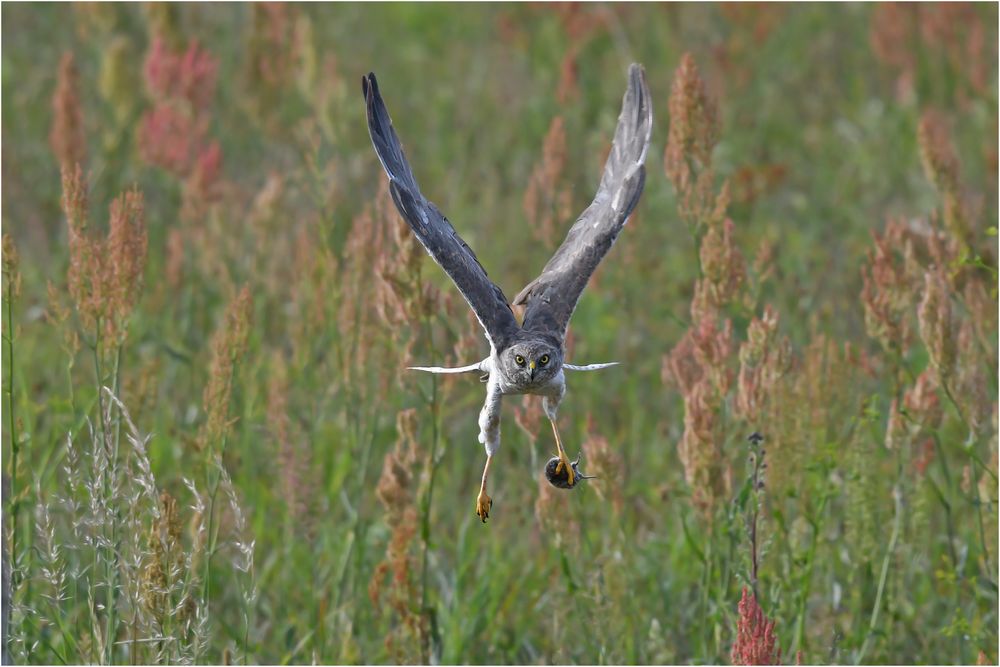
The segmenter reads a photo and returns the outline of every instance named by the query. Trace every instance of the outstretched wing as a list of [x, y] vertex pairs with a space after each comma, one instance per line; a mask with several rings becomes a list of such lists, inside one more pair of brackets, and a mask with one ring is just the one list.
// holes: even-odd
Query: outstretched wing
[[369, 133], [379, 159], [389, 178], [391, 195], [398, 210], [429, 254], [449, 275], [473, 310], [494, 348], [499, 351], [506, 347], [519, 327], [506, 298], [500, 288], [491, 282], [472, 250], [459, 236], [450, 223], [433, 204], [423, 197], [404, 154], [379, 91], [375, 75], [371, 72], [361, 80], [366, 103]]
[[552, 333], [562, 338], [578, 301], [590, 278], [603, 258], [610, 249], [637, 203], [642, 192], [645, 178], [644, 164], [652, 128], [651, 99], [643, 68], [633, 63], [629, 70], [629, 81], [613, 142], [595, 199], [573, 225], [563, 243], [545, 266], [541, 274], [518, 294], [513, 303], [526, 306], [523, 329]]

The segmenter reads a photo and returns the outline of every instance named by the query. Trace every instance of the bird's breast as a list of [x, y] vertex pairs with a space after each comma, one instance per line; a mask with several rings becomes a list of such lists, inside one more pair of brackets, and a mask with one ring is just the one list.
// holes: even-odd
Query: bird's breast
[[502, 374], [498, 378], [502, 394], [530, 394], [555, 397], [561, 396], [564, 390], [565, 382], [562, 370], [557, 374], [545, 380], [535, 381], [526, 380], [519, 378], [511, 378]]

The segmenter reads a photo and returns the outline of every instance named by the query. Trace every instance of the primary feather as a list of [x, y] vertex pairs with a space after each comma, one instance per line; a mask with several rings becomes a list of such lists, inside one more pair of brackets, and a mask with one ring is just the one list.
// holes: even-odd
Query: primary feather
[[405, 155], [379, 91], [375, 75], [371, 72], [361, 80], [366, 103], [369, 133], [379, 159], [390, 181], [390, 193], [397, 208], [425, 249], [446, 272], [458, 288], [476, 315], [494, 349], [501, 350], [509, 345], [519, 326], [501, 289], [493, 283], [471, 249], [461, 238], [450, 223], [433, 204], [423, 197]]
[[563, 337], [576, 305], [590, 278], [615, 241], [635, 207], [643, 190], [645, 175], [644, 163], [650, 140], [652, 125], [651, 99], [643, 68], [636, 63], [629, 68], [629, 82], [612, 145], [595, 198], [570, 229], [565, 240], [542, 270], [541, 274], [518, 294], [513, 303], [526, 306], [523, 325], [524, 330], [548, 332]]

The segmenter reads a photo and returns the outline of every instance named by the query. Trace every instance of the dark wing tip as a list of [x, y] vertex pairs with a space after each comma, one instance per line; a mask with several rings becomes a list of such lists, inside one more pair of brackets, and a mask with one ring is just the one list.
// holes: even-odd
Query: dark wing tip
[[[652, 112], [651, 97], [643, 66], [637, 63], [632, 63], [629, 68], [629, 82], [623, 101], [622, 113], [619, 127], [616, 131], [615, 141], [624, 140], [631, 150], [638, 151], [635, 155], [637, 164], [641, 164], [645, 161], [652, 130]], [[620, 136], [617, 130], [624, 130], [625, 134]]]
[[366, 101], [370, 102], [372, 98], [378, 95], [378, 86], [376, 78], [373, 72], [370, 72], [362, 77], [362, 91]]
[[634, 90], [637, 97], [637, 112], [645, 116], [644, 120], [651, 126], [652, 112], [650, 101], [650, 94], [644, 68], [641, 64], [634, 63], [629, 67], [630, 83], [630, 88]]
[[628, 74], [629, 78], [629, 84], [627, 93], [637, 95], [641, 98], [644, 94], [647, 88], [644, 69], [642, 65], [637, 63], [632, 63], [629, 68]]

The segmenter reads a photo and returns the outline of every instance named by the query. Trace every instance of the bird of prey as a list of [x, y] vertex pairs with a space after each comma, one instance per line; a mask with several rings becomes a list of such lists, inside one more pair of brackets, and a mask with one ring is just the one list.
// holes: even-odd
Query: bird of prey
[[475, 512], [485, 524], [493, 503], [486, 490], [490, 465], [500, 446], [500, 408], [503, 395], [529, 393], [543, 396], [543, 409], [551, 423], [558, 453], [546, 469], [551, 483], [571, 490], [582, 476], [567, 455], [557, 428], [557, 411], [566, 391], [565, 371], [591, 371], [613, 366], [617, 362], [574, 366], [564, 361], [567, 324], [588, 281], [617, 238], [639, 200], [645, 181], [644, 165], [652, 128], [651, 98], [642, 66], [632, 63], [628, 73], [628, 82], [614, 138], [595, 197], [574, 223], [563, 242], [535, 280], [518, 293], [512, 304], [524, 307], [523, 323], [518, 322], [504, 293], [489, 278], [473, 252], [437, 207], [423, 196], [394, 129], [373, 72], [362, 79], [370, 138], [388, 178], [391, 196], [399, 212], [431, 257], [446, 271], [476, 315], [490, 344], [490, 356], [477, 363], [453, 368], [431, 367], [414, 368], [433, 373], [481, 373], [487, 385], [486, 400], [479, 417], [480, 439], [487, 455]]

